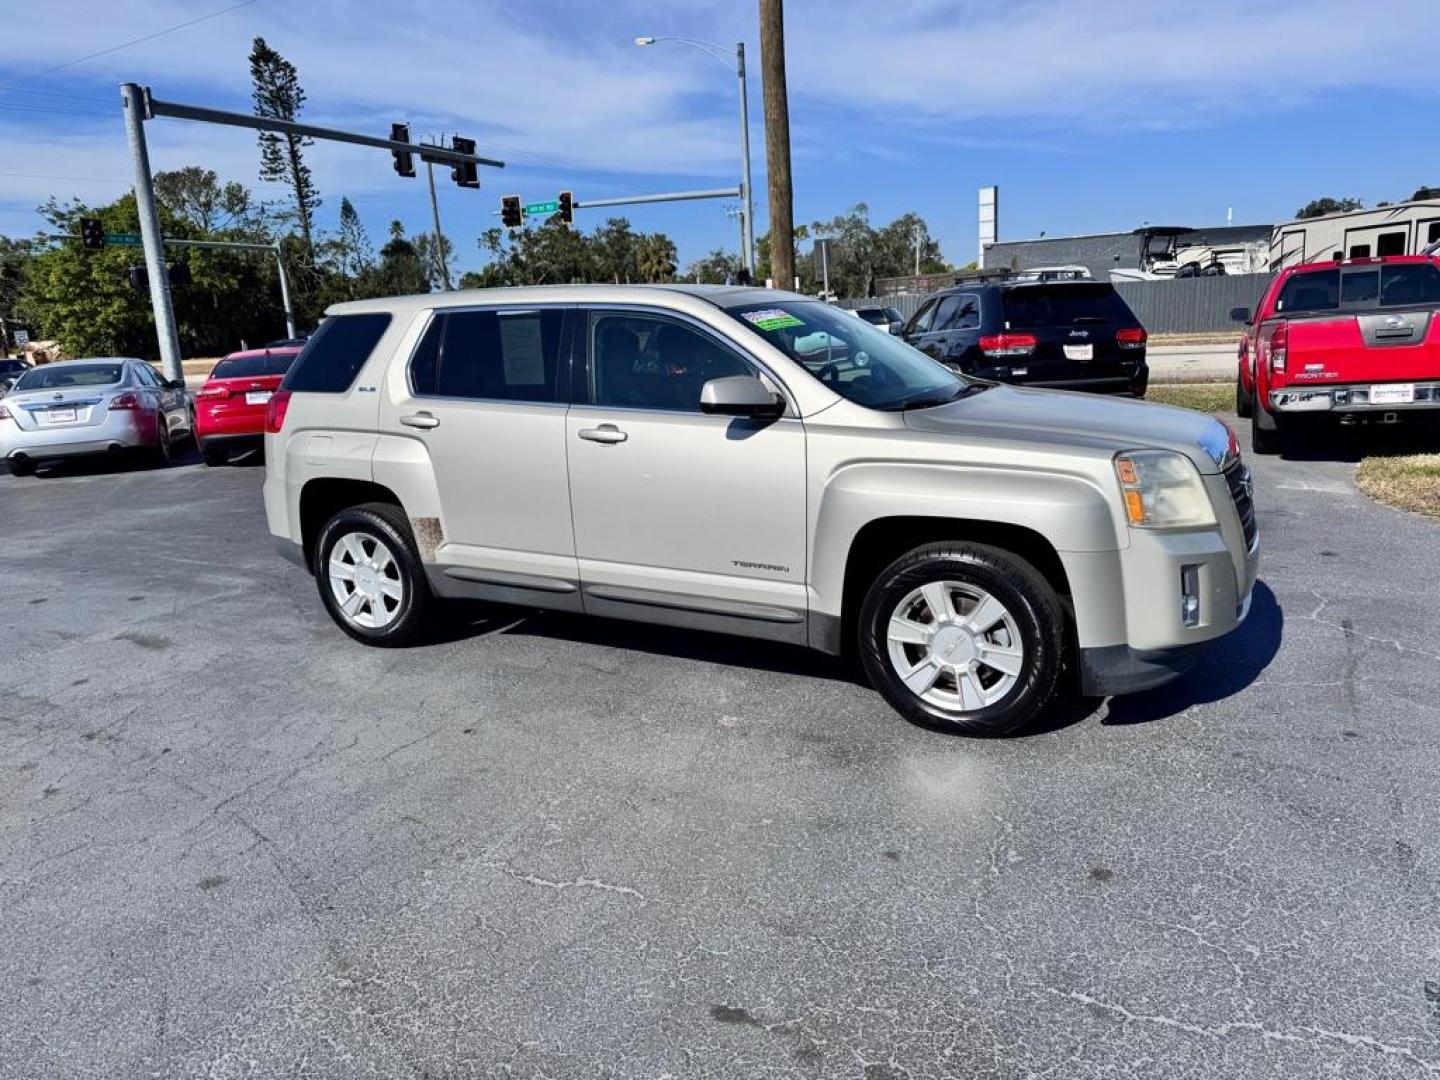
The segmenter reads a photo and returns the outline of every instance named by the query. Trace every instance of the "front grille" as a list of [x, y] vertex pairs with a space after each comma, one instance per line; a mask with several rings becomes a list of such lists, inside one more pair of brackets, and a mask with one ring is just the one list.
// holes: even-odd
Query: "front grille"
[[1251, 472], [1238, 457], [1224, 470], [1224, 476], [1237, 511], [1244, 535], [1247, 551], [1254, 547], [1257, 534], [1257, 526], [1253, 501]]

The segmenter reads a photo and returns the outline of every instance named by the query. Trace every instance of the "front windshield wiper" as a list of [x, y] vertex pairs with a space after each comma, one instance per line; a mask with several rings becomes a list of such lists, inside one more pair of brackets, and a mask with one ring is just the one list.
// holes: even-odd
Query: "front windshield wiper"
[[952, 390], [947, 390], [940, 394], [931, 393], [919, 394], [909, 398], [905, 398], [887, 407], [895, 411], [907, 411], [914, 409], [927, 408], [952, 403], [972, 394], [982, 392], [993, 387], [995, 383], [978, 381], [965, 384]]

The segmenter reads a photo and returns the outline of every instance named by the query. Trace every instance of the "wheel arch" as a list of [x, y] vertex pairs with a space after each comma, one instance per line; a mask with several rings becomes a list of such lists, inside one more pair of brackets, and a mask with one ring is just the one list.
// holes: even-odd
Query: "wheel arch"
[[386, 503], [404, 509], [401, 499], [389, 488], [374, 482], [347, 478], [321, 477], [306, 482], [300, 492], [299, 509], [303, 551], [307, 567], [313, 569], [315, 543], [324, 525], [333, 515], [346, 508], [367, 503]]

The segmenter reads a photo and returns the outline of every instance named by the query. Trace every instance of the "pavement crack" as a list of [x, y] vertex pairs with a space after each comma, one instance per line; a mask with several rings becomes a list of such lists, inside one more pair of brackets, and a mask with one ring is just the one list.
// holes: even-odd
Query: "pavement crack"
[[574, 888], [613, 893], [636, 898], [642, 905], [649, 902], [645, 894], [629, 886], [609, 883], [597, 878], [578, 876], [572, 880], [560, 881], [543, 878], [531, 873], [521, 873], [503, 863], [492, 862], [486, 864], [489, 868], [498, 870], [514, 880], [527, 885], [554, 890], [558, 892]]
[[1107, 1014], [1123, 1023], [1161, 1027], [1216, 1040], [1228, 1038], [1235, 1035], [1254, 1035], [1263, 1041], [1312, 1047], [1324, 1043], [1336, 1043], [1353, 1048], [1368, 1050], [1403, 1061], [1433, 1075], [1440, 1075], [1440, 1062], [1425, 1060], [1408, 1048], [1391, 1045], [1369, 1036], [1310, 1026], [1294, 1031], [1275, 1030], [1255, 1021], [1229, 1021], [1218, 1024], [1199, 1024], [1163, 1014], [1137, 1014], [1121, 1004], [1106, 1001], [1078, 991], [1063, 991], [1053, 987], [1045, 987], [1049, 993], [1085, 1006], [1093, 1012]]

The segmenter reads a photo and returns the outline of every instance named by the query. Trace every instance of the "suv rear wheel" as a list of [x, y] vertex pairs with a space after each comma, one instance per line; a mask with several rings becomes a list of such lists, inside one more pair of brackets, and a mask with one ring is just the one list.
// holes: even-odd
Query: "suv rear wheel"
[[1031, 722], [1053, 698], [1061, 668], [1065, 635], [1064, 614], [1053, 590], [1033, 565], [1007, 552], [977, 543], [947, 542], [924, 545], [907, 553], [884, 570], [869, 589], [860, 613], [859, 640], [862, 663], [872, 683], [894, 708], [913, 722], [970, 735], [1005, 735]]
[[314, 561], [316, 582], [324, 604], [334, 620], [350, 636], [369, 645], [398, 646], [412, 642], [421, 630], [431, 595], [409, 525], [401, 509], [389, 503], [371, 503], [344, 509], [330, 518], [321, 531], [316, 545]]

